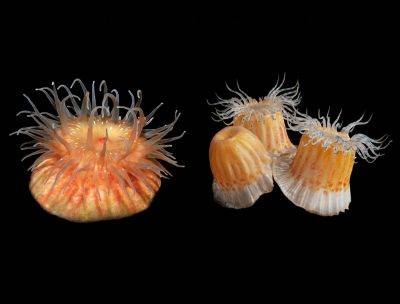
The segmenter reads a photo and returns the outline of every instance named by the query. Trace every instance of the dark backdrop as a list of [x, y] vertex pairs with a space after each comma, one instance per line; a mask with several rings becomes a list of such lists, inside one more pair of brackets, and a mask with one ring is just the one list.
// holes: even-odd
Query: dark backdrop
[[[44, 97], [34, 92], [35, 88], [48, 85], [52, 82], [68, 84], [78, 77], [88, 84], [93, 80], [107, 80], [109, 88], [117, 88], [123, 97], [121, 103], [129, 104], [127, 90], [141, 89], [144, 95], [143, 108], [147, 113], [160, 102], [165, 102], [154, 121], [154, 125], [171, 121], [175, 108], [183, 113], [173, 134], [188, 130], [184, 138], [174, 143], [172, 150], [185, 169], [168, 167], [174, 176], [169, 180], [165, 180], [151, 207], [143, 213], [121, 220], [84, 224], [71, 223], [44, 212], [29, 194], [28, 184], [30, 174], [26, 171], [32, 160], [19, 162], [22, 155], [17, 146], [24, 140], [20, 137], [6, 138], [7, 157], [6, 166], [7, 203], [12, 209], [7, 215], [7, 234], [15, 245], [21, 246], [23, 252], [67, 252], [72, 255], [82, 252], [91, 252], [93, 258], [101, 259], [104, 253], [120, 253], [128, 258], [129, 263], [140, 264], [141, 255], [152, 256], [153, 263], [178, 265], [187, 258], [196, 266], [207, 258], [221, 263], [228, 260], [235, 269], [235, 263], [257, 261], [256, 266], [273, 267], [277, 260], [269, 259], [271, 255], [282, 259], [282, 265], [322, 265], [332, 271], [344, 261], [361, 265], [363, 259], [374, 260], [373, 251], [384, 252], [385, 256], [393, 255], [393, 244], [398, 230], [396, 185], [398, 168], [396, 158], [398, 60], [393, 56], [396, 52], [393, 33], [394, 21], [381, 15], [379, 24], [371, 21], [373, 8], [363, 13], [343, 12], [335, 17], [301, 15], [284, 19], [225, 13], [223, 21], [216, 15], [190, 14], [186, 15], [140, 18], [110, 11], [106, 16], [85, 14], [70, 8], [69, 15], [62, 18], [43, 12], [20, 19], [23, 25], [14, 29], [7, 46], [6, 64], [12, 69], [6, 74], [8, 99], [2, 101], [7, 109], [4, 115], [7, 134], [31, 123], [22, 118], [16, 118], [14, 113], [29, 107], [21, 93], [27, 93], [40, 108], [49, 108]], [[216, 92], [223, 96], [227, 93], [225, 82], [233, 85], [237, 79], [244, 91], [253, 96], [265, 95], [285, 71], [288, 86], [299, 80], [303, 101], [299, 108], [315, 116], [319, 108], [325, 113], [330, 105], [332, 116], [342, 110], [345, 124], [358, 119], [362, 113], [375, 113], [371, 123], [354, 130], [375, 138], [390, 133], [394, 142], [375, 163], [369, 164], [360, 159], [354, 168], [351, 180], [352, 201], [349, 211], [338, 216], [325, 218], [310, 214], [292, 204], [276, 186], [273, 192], [260, 198], [254, 207], [237, 211], [222, 208], [213, 201], [211, 187], [212, 177], [208, 161], [208, 149], [211, 138], [224, 124], [212, 122], [207, 99], [214, 100]], [[368, 264], [375, 269], [385, 268], [381, 262]], [[299, 135], [290, 133], [291, 138], [297, 143]]]

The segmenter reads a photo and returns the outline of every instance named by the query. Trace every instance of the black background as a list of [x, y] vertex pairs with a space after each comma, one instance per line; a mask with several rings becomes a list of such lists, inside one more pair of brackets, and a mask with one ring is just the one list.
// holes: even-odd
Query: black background
[[[71, 223], [44, 212], [29, 194], [28, 184], [30, 175], [26, 170], [32, 161], [19, 162], [22, 155], [17, 146], [25, 140], [17, 136], [6, 138], [5, 148], [10, 152], [5, 166], [7, 203], [12, 209], [7, 215], [7, 234], [17, 251], [39, 256], [91, 256], [86, 266], [111, 256], [116, 264], [140, 265], [144, 255], [152, 260], [143, 264], [195, 267], [199, 270], [206, 259], [234, 270], [240, 268], [268, 269], [274, 267], [311, 266], [333, 272], [345, 262], [362, 269], [366, 259], [369, 271], [386, 269], [387, 259], [395, 253], [394, 244], [398, 236], [396, 178], [397, 170], [396, 151], [398, 75], [394, 30], [396, 23], [389, 15], [390, 9], [380, 11], [368, 6], [360, 10], [338, 10], [338, 14], [328, 15], [329, 8], [323, 8], [319, 14], [287, 14], [280, 11], [259, 16], [244, 13], [202, 14], [191, 8], [189, 13], [161, 14], [136, 12], [131, 15], [126, 11], [110, 8], [100, 11], [69, 7], [29, 13], [30, 8], [24, 8], [27, 13], [15, 19], [7, 36], [5, 64], [11, 69], [6, 73], [8, 99], [3, 101], [6, 133], [33, 123], [13, 114], [30, 107], [21, 95], [26, 92], [40, 109], [50, 109], [47, 100], [33, 89], [52, 83], [69, 85], [75, 78], [80, 78], [87, 84], [105, 79], [109, 87], [118, 89], [125, 105], [130, 104], [127, 89], [144, 91], [143, 108], [148, 114], [159, 102], [164, 102], [154, 121], [154, 125], [172, 121], [175, 108], [183, 113], [173, 134], [186, 130], [184, 138], [176, 142], [172, 150], [185, 169], [168, 167], [175, 177], [164, 181], [151, 207], [143, 213], [121, 220], [84, 224]], [[354, 130], [374, 138], [389, 134], [394, 141], [383, 156], [371, 165], [360, 159], [354, 168], [351, 180], [352, 201], [349, 211], [338, 216], [325, 218], [310, 214], [292, 204], [276, 186], [273, 192], [260, 198], [254, 207], [241, 211], [224, 209], [213, 201], [211, 188], [212, 178], [208, 161], [208, 150], [211, 137], [224, 126], [211, 120], [211, 109], [206, 102], [215, 100], [215, 93], [229, 97], [224, 82], [234, 85], [236, 80], [249, 95], [258, 97], [266, 94], [285, 71], [288, 86], [299, 80], [303, 99], [300, 108], [315, 116], [319, 108], [325, 113], [330, 105], [332, 115], [337, 115], [342, 108], [344, 124], [357, 120], [363, 113], [375, 113], [371, 123]], [[378, 252], [387, 258], [378, 260], [373, 252]], [[295, 144], [300, 135], [289, 133]], [[43, 267], [49, 266], [45, 258], [38, 263]]]

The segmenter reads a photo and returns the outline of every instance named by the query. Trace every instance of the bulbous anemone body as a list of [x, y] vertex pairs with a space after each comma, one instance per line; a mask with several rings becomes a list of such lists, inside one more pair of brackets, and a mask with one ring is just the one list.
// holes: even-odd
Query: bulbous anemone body
[[[176, 113], [173, 123], [154, 129], [147, 128], [159, 106], [146, 116], [140, 107], [142, 93], [138, 91], [138, 103], [131, 92], [132, 103], [130, 107], [119, 106], [119, 93], [115, 90], [108, 94], [104, 80], [100, 86], [103, 96], [100, 107], [96, 103], [95, 88], [93, 82], [91, 95], [80, 80], [75, 80], [72, 85], [79, 84], [83, 92], [82, 107], [78, 106], [79, 97], [72, 94], [67, 86], [37, 89], [46, 95], [57, 111], [57, 115], [39, 111], [30, 99], [26, 96], [34, 111], [21, 111], [35, 120], [38, 125], [21, 129], [14, 133], [29, 135], [33, 140], [23, 144], [22, 149], [38, 149], [24, 158], [37, 154], [42, 154], [31, 166], [32, 173], [30, 183], [30, 189], [33, 196], [44, 209], [53, 214], [72, 221], [86, 222], [120, 218], [132, 215], [148, 208], [161, 184], [161, 178], [170, 175], [159, 160], [178, 166], [171, 153], [166, 150], [168, 143], [179, 138], [184, 134], [173, 138], [164, 138], [173, 128], [180, 115]], [[64, 100], [58, 97], [62, 88], [68, 93]], [[110, 99], [113, 104], [112, 111], [108, 105]], [[119, 115], [121, 110], [126, 112], [123, 118]], [[72, 107], [67, 107], [66, 102], [71, 102]], [[69, 109], [73, 109], [74, 115]]]
[[272, 161], [259, 139], [251, 132], [243, 127], [228, 126], [224, 128], [215, 135], [210, 144], [209, 156], [211, 169], [214, 177], [213, 189], [215, 200], [225, 207], [230, 208], [238, 209], [251, 207], [262, 194], [271, 192], [273, 188], [272, 172], [271, 165]]
[[354, 164], [354, 160], [357, 154], [364, 160], [373, 161], [381, 155], [377, 152], [386, 147], [387, 136], [374, 140], [362, 134], [357, 134], [352, 137], [348, 136], [355, 126], [365, 124], [369, 121], [362, 123], [362, 118], [340, 130], [341, 126], [338, 122], [340, 115], [332, 124], [329, 117], [319, 117], [321, 121], [304, 114], [298, 113], [289, 120], [290, 129], [303, 133], [296, 155], [282, 155], [274, 165], [274, 178], [285, 195], [296, 205], [312, 213], [324, 216], [336, 215], [347, 210], [351, 201], [350, 184], [350, 179]]

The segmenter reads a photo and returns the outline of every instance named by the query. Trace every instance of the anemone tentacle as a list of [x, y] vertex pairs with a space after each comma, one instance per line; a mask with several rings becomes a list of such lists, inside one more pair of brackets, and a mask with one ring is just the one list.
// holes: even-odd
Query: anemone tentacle
[[[33, 196], [43, 208], [53, 214], [69, 220], [82, 222], [121, 218], [143, 211], [150, 205], [161, 184], [161, 178], [168, 178], [172, 174], [161, 164], [161, 160], [177, 167], [182, 167], [168, 149], [174, 141], [180, 139], [185, 133], [168, 138], [181, 114], [176, 111], [172, 122], [163, 126], [154, 128], [149, 127], [162, 103], [157, 106], [146, 116], [141, 107], [142, 93], [139, 89], [135, 96], [130, 90], [131, 102], [130, 108], [121, 104], [119, 92], [113, 88], [110, 92], [104, 79], [96, 88], [95, 81], [88, 90], [80, 79], [75, 79], [69, 88], [65, 85], [56, 86], [54, 82], [48, 87], [43, 87], [35, 90], [44, 95], [57, 113], [42, 112], [28, 96], [24, 95], [32, 109], [20, 111], [17, 116], [24, 115], [36, 122], [35, 126], [23, 127], [9, 135], [26, 135], [32, 139], [22, 144], [20, 148], [29, 152], [22, 160], [34, 156], [39, 156], [27, 170], [31, 170], [30, 189]], [[81, 98], [71, 91], [77, 87], [82, 93]]]
[[228, 99], [225, 99], [216, 94], [217, 102], [213, 103], [206, 101], [211, 106], [219, 106], [222, 108], [216, 108], [212, 114], [212, 119], [215, 121], [221, 121], [228, 125], [232, 123], [235, 118], [240, 117], [244, 117], [242, 120], [242, 124], [246, 123], [254, 116], [258, 122], [263, 122], [265, 113], [272, 115], [277, 112], [281, 112], [284, 118], [290, 116], [301, 101], [301, 96], [299, 90], [299, 85], [298, 81], [294, 86], [284, 89], [285, 75], [281, 81], [278, 80], [275, 86], [270, 91], [267, 96], [256, 99], [251, 97], [242, 90], [237, 82], [237, 90], [231, 89], [227, 83], [226, 86], [228, 91], [236, 95]]
[[293, 114], [287, 118], [288, 128], [293, 131], [296, 131], [302, 134], [307, 134], [310, 138], [306, 144], [316, 145], [320, 142], [325, 149], [332, 147], [335, 153], [342, 151], [355, 151], [360, 157], [368, 162], [374, 162], [379, 156], [383, 156], [379, 152], [387, 147], [392, 142], [388, 140], [389, 136], [385, 135], [378, 139], [373, 139], [363, 134], [356, 134], [350, 137], [350, 134], [356, 126], [368, 124], [372, 118], [372, 114], [368, 120], [363, 121], [365, 114], [362, 115], [357, 121], [350, 123], [346, 126], [342, 127], [342, 123], [339, 123], [339, 121], [342, 110], [335, 120], [331, 124], [331, 119], [328, 112], [326, 116], [321, 116], [318, 110], [318, 118], [313, 118], [307, 114], [301, 113], [298, 111], [293, 112]]
[[[159, 128], [151, 129], [146, 128], [152, 121], [156, 112], [162, 105], [161, 103], [145, 116], [140, 106], [142, 95], [141, 90], [137, 91], [138, 103], [130, 90], [129, 93], [132, 99], [131, 107], [121, 106], [119, 92], [113, 89], [109, 94], [106, 83], [103, 79], [99, 86], [99, 90], [102, 94], [101, 106], [96, 103], [95, 83], [93, 80], [91, 93], [88, 91], [83, 82], [79, 79], [75, 79], [69, 88], [65, 85], [60, 85], [56, 88], [53, 81], [52, 87], [44, 87], [36, 89], [36, 91], [42, 92], [56, 110], [57, 115], [46, 112], [40, 112], [37, 107], [28, 96], [23, 94], [33, 109], [20, 111], [17, 115], [24, 114], [35, 121], [37, 125], [35, 126], [21, 128], [17, 131], [9, 135], [17, 135], [22, 134], [30, 137], [34, 140], [24, 143], [23, 150], [36, 150], [22, 159], [39, 154], [54, 153], [48, 141], [55, 140], [68, 149], [69, 145], [58, 132], [58, 130], [64, 131], [64, 129], [69, 122], [78, 118], [84, 121], [88, 121], [87, 143], [86, 148], [93, 149], [93, 126], [99, 116], [110, 120], [115, 123], [120, 123], [129, 124], [132, 128], [132, 132], [129, 139], [125, 140], [125, 146], [129, 149], [136, 140], [140, 137], [144, 139], [147, 146], [154, 145], [147, 156], [151, 159], [161, 159], [171, 164], [179, 166], [171, 153], [165, 149], [171, 146], [165, 144], [181, 138], [186, 133], [170, 138], [164, 138], [171, 131], [179, 118], [180, 114], [176, 112], [174, 120], [171, 123]], [[78, 103], [81, 99], [70, 91], [77, 85], [79, 85], [84, 95], [80, 108]], [[107, 147], [108, 133], [104, 135], [107, 138], [99, 155], [106, 157], [107, 151]], [[157, 165], [152, 166], [152, 170], [166, 172], [170, 173]], [[62, 89], [66, 92], [67, 96], [60, 100], [59, 94]], [[122, 119], [119, 115], [120, 110], [126, 110], [126, 113]], [[108, 105], [108, 99], [112, 100], [112, 110]], [[29, 170], [34, 170], [37, 165], [33, 165]], [[67, 102], [71, 102], [71, 107], [66, 105]], [[100, 109], [102, 114], [97, 114]], [[29, 142], [30, 146], [26, 146]]]

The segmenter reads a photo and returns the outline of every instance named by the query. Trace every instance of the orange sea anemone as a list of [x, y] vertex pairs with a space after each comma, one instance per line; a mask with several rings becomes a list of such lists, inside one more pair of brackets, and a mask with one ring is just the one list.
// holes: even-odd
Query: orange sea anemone
[[253, 205], [262, 194], [271, 192], [273, 188], [272, 169], [272, 162], [270, 157], [260, 140], [250, 131], [242, 127], [230, 126], [223, 129], [216, 134], [212, 140], [210, 145], [209, 156], [211, 169], [214, 177], [213, 189], [215, 200], [223, 206], [236, 209], [247, 208]]
[[227, 125], [242, 126], [252, 131], [262, 142], [267, 151], [274, 156], [290, 152], [294, 152], [295, 148], [291, 142], [286, 131], [285, 120], [295, 109], [301, 100], [298, 82], [295, 86], [288, 88], [283, 88], [285, 77], [280, 83], [279, 78], [277, 83], [271, 90], [267, 96], [257, 99], [251, 97], [241, 90], [239, 86], [237, 91], [232, 89], [227, 85], [227, 89], [236, 96], [229, 99], [220, 98], [217, 94], [218, 102], [209, 104], [215, 106], [222, 106], [222, 108], [215, 110], [213, 118], [216, 121], [224, 121]]
[[[164, 161], [175, 166], [179, 166], [171, 153], [165, 149], [171, 147], [169, 143], [182, 137], [184, 132], [178, 136], [170, 138], [164, 138], [172, 130], [180, 115], [176, 111], [174, 120], [169, 124], [154, 129], [148, 128], [156, 111], [162, 104], [158, 106], [146, 117], [140, 107], [142, 96], [141, 90], [137, 92], [138, 102], [130, 91], [132, 102], [130, 107], [121, 106], [118, 90], [108, 91], [105, 81], [100, 82], [99, 91], [103, 93], [100, 105], [96, 104], [95, 82], [90, 93], [80, 80], [76, 79], [69, 88], [63, 84], [56, 88], [53, 82], [52, 88], [45, 87], [36, 90], [44, 94], [56, 110], [57, 115], [46, 112], [40, 112], [34, 103], [25, 95], [33, 110], [29, 111], [22, 111], [17, 114], [25, 114], [35, 121], [37, 125], [22, 128], [12, 134], [25, 134], [33, 139], [21, 145], [21, 150], [36, 150], [23, 158], [23, 160], [31, 156], [40, 155], [29, 169], [32, 171], [30, 189], [33, 196], [44, 209], [53, 214], [71, 221], [86, 222], [120, 218], [132, 215], [148, 208], [160, 186], [162, 177], [171, 175], [159, 161]], [[78, 106], [79, 97], [71, 93], [70, 89], [77, 83], [83, 91], [82, 106]], [[62, 90], [67, 94], [64, 98], [59, 96]], [[110, 99], [112, 103], [112, 109], [107, 105]], [[125, 111], [125, 116], [120, 116], [120, 111]]]
[[315, 119], [305, 114], [297, 113], [287, 120], [290, 128], [303, 134], [295, 156], [291, 155], [282, 155], [274, 164], [274, 178], [285, 195], [296, 205], [312, 213], [324, 216], [336, 215], [347, 210], [351, 201], [350, 186], [350, 178], [353, 168], [356, 155], [369, 162], [373, 161], [380, 156], [379, 151], [384, 149], [391, 141], [387, 142], [388, 135], [376, 140], [372, 139], [362, 134], [357, 134], [350, 137], [349, 133], [358, 125], [368, 124], [369, 120], [364, 122], [360, 119], [342, 128], [339, 122], [340, 113], [335, 121], [331, 123], [329, 115]]

